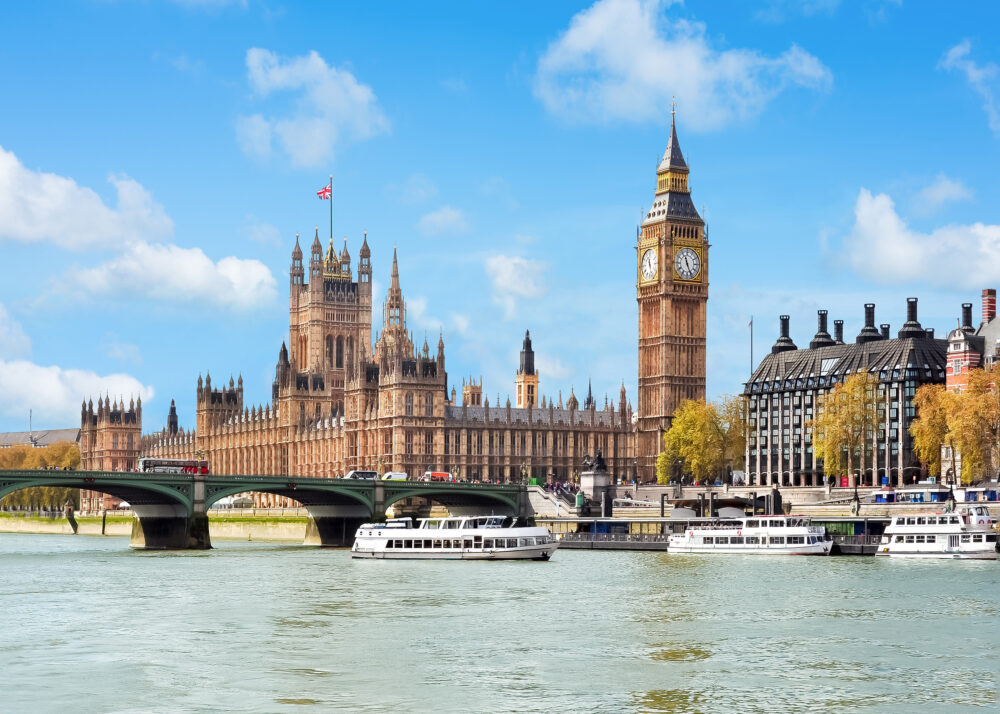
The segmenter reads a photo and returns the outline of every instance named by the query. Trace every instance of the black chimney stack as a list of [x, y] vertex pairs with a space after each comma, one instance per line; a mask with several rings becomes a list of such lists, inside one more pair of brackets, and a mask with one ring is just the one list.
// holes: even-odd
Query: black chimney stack
[[933, 328], [927, 328], [925, 332], [927, 338], [932, 339], [934, 339], [935, 335], [935, 328], [931, 327]]
[[796, 346], [789, 336], [789, 315], [780, 315], [780, 336], [772, 348], [772, 353], [775, 354], [783, 351], [796, 350]]
[[834, 320], [834, 341], [838, 344], [844, 344], [843, 334], [844, 320]]
[[972, 325], [972, 303], [962, 303], [962, 312], [961, 329], [965, 332], [970, 334], [975, 331]]
[[882, 339], [889, 339], [890, 335], [890, 324], [886, 323], [880, 324], [880, 331]]
[[872, 341], [882, 339], [881, 335], [875, 325], [875, 303], [868, 303], [864, 305], [865, 311], [865, 325], [855, 340], [857, 344], [861, 344]]
[[820, 347], [830, 346], [836, 344], [827, 331], [827, 322], [828, 310], [818, 310], [818, 329], [814, 338], [809, 344], [809, 349], [814, 349]]
[[917, 301], [919, 300], [915, 297], [907, 298], [907, 321], [900, 330], [898, 334], [898, 338], [919, 338], [926, 337], [927, 333], [921, 326], [918, 320]]

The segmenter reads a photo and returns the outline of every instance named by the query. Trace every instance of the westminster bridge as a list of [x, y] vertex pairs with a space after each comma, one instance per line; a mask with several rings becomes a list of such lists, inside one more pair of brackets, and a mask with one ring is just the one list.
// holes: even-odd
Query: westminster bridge
[[498, 484], [365, 480], [286, 476], [208, 475], [90, 471], [0, 470], [0, 498], [20, 489], [34, 487], [78, 488], [106, 493], [130, 503], [134, 514], [131, 547], [151, 549], [211, 549], [207, 512], [209, 508], [222, 498], [246, 492], [261, 492], [288, 497], [301, 503], [309, 513], [305, 545], [350, 545], [358, 525], [383, 515], [388, 507], [401, 500], [416, 497], [427, 499], [445, 507], [454, 515], [494, 513], [527, 517], [531, 512], [526, 488], [518, 484]]

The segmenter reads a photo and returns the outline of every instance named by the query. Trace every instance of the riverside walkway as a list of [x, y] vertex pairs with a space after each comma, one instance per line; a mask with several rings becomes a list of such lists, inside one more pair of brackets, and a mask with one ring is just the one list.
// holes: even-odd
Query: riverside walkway
[[20, 489], [32, 487], [78, 488], [107, 493], [128, 502], [134, 512], [131, 545], [136, 548], [163, 549], [211, 549], [206, 510], [222, 498], [245, 492], [262, 492], [284, 496], [299, 501], [310, 514], [304, 543], [314, 545], [349, 545], [359, 524], [383, 514], [393, 503], [412, 497], [425, 498], [444, 506], [455, 515], [485, 513], [526, 516], [532, 513], [526, 488], [519, 484], [497, 484], [364, 480], [287, 476], [178, 474], [88, 471], [0, 470], [0, 498]]

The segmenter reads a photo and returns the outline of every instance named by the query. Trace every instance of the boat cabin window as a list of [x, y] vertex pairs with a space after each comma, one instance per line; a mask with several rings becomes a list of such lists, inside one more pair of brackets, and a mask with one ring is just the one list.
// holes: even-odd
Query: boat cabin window
[[760, 545], [761, 538], [757, 536], [748, 536], [746, 539], [746, 543], [749, 545]]
[[772, 545], [783, 545], [785, 542], [785, 538], [781, 536], [775, 537], [773, 536], [769, 538], [769, 543]]
[[915, 525], [917, 520], [913, 517], [908, 517], [906, 520], [906, 524], [909, 525]]
[[961, 542], [964, 543], [969, 543], [970, 541], [970, 537], [968, 534], [965, 534], [961, 535]]
[[805, 540], [804, 541], [804, 536], [789, 536], [787, 539], [787, 543], [791, 545], [797, 545], [804, 544]]
[[759, 527], [759, 521], [755, 519], [751, 519], [746, 522], [746, 527], [750, 528], [754, 528]]
[[702, 542], [707, 545], [710, 544], [714, 544], [716, 538], [712, 537], [703, 537]]
[[975, 534], [972, 538], [972, 542], [976, 543], [980, 543], [983, 542], [983, 535], [979, 534]]
[[483, 540], [483, 547], [486, 548], [493, 548], [494, 546], [494, 540], [489, 538]]
[[716, 540], [716, 544], [728, 544], [730, 539], [727, 537], [716, 537], [715, 542]]
[[744, 537], [731, 537], [730, 540], [730, 544], [738, 545], [742, 545], [745, 541]]
[[959, 524], [960, 520], [958, 516], [951, 516], [950, 519], [950, 523], [953, 524]]
[[986, 534], [985, 537], [985, 542], [997, 543], [997, 535], [995, 534]]
[[898, 536], [895, 536], [895, 541], [896, 543], [900, 543], [904, 542], [904, 536], [900, 535], [896, 535]]
[[785, 523], [783, 519], [774, 519], [769, 522], [769, 526], [776, 528], [780, 528], [785, 526]]

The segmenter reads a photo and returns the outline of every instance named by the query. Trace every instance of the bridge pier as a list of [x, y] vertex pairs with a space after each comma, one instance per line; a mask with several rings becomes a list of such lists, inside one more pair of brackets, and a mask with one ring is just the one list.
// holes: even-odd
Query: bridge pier
[[303, 545], [334, 547], [348, 547], [353, 544], [356, 531], [362, 524], [371, 520], [372, 516], [368, 509], [361, 505], [306, 506], [309, 514]]
[[132, 507], [134, 514], [130, 544], [134, 549], [211, 549], [211, 543], [207, 513], [189, 514], [181, 505], [137, 505]]

